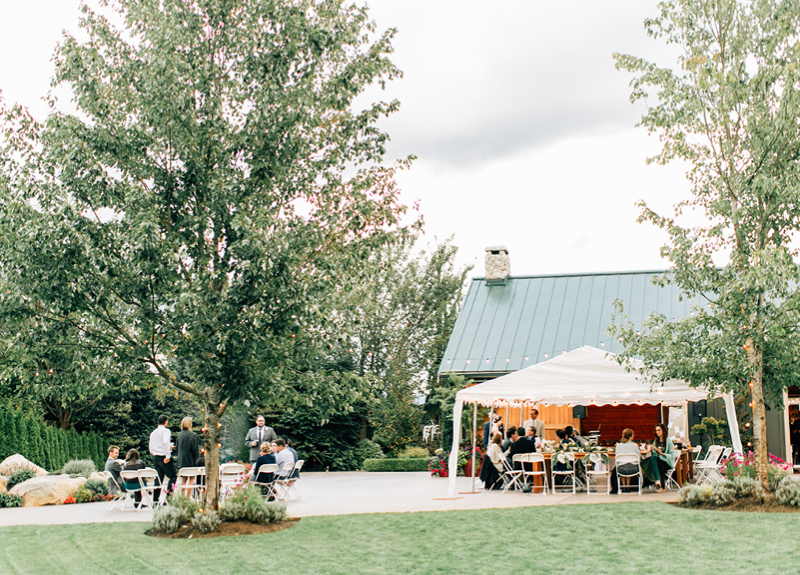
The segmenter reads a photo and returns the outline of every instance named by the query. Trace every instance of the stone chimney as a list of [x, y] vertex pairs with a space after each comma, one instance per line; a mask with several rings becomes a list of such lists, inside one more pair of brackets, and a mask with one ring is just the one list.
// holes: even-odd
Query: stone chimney
[[507, 248], [504, 246], [490, 246], [485, 248], [485, 277], [487, 285], [505, 285], [507, 279], [510, 275], [510, 262]]

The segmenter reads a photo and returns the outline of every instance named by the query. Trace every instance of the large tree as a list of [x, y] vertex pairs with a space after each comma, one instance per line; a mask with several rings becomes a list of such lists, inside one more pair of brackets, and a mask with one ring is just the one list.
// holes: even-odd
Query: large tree
[[[77, 113], [61, 112], [57, 102], [42, 125], [17, 106], [4, 112], [0, 263], [5, 278], [19, 288], [7, 296], [47, 322], [63, 322], [80, 331], [84, 344], [125, 364], [141, 364], [152, 374], [202, 401], [206, 427], [207, 506], [217, 506], [218, 421], [231, 401], [292, 394], [292, 358], [301, 344], [331, 337], [324, 327], [331, 315], [325, 295], [352, 283], [369, 253], [402, 231], [397, 221], [405, 209], [399, 202], [392, 167], [382, 164], [386, 135], [376, 128], [376, 121], [397, 108], [397, 102], [354, 105], [363, 89], [399, 75], [388, 58], [392, 33], [377, 34], [364, 9], [335, 0], [119, 0], [113, 18], [83, 6], [84, 41], [67, 34], [56, 51], [54, 84], [71, 88]], [[175, 358], [181, 358], [181, 378], [174, 372]], [[306, 386], [310, 392], [334, 393]], [[125, 22], [117, 29], [110, 20]]]
[[[680, 52], [675, 67], [663, 67], [630, 55], [615, 55], [618, 67], [633, 73], [631, 101], [643, 100], [648, 106], [640, 124], [660, 136], [664, 148], [653, 160], [662, 164], [676, 159], [687, 163], [692, 196], [675, 207], [675, 216], [659, 215], [642, 203], [641, 221], [649, 221], [669, 232], [670, 243], [661, 250], [675, 267], [662, 281], [675, 281], [689, 294], [703, 294], [708, 302], [679, 323], [663, 317], [652, 317], [642, 332], [620, 324], [614, 334], [624, 340], [627, 355], [644, 357], [647, 372], [657, 378], [678, 377], [705, 388], [750, 392], [758, 477], [766, 484], [767, 464], [765, 398], [777, 407], [781, 405], [785, 385], [800, 375], [800, 292], [800, 275], [792, 242], [800, 222], [800, 41], [800, 2], [793, 0], [676, 0], [660, 2], [660, 14], [644, 23], [649, 35], [675, 47]], [[705, 225], [681, 219], [684, 211], [702, 214]]]

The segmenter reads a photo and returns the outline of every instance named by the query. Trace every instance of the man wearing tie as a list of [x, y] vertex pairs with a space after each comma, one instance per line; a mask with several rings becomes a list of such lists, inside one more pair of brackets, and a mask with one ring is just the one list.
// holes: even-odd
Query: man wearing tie
[[260, 452], [260, 445], [264, 442], [271, 442], [276, 440], [277, 436], [273, 428], [265, 426], [265, 418], [260, 414], [256, 419], [256, 427], [250, 428], [245, 439], [245, 446], [250, 447], [250, 463], [252, 464], [258, 459]]

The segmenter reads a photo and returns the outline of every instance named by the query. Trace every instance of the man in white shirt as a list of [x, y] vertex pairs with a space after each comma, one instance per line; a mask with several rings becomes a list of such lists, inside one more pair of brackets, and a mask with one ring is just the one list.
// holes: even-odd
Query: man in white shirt
[[[177, 476], [171, 456], [171, 432], [167, 426], [168, 422], [167, 416], [162, 414], [158, 418], [158, 427], [150, 434], [149, 443], [149, 450], [154, 460], [154, 468], [157, 472], [163, 486], [164, 476], [168, 477], [168, 482], [165, 488], [169, 494]], [[154, 495], [155, 502], [160, 499], [160, 490], [155, 490]]]
[[279, 438], [274, 441], [276, 462], [278, 466], [277, 475], [285, 479], [291, 472], [284, 471], [284, 465], [288, 462], [294, 464], [294, 459], [292, 453], [286, 448], [286, 444], [284, 440]]
[[530, 413], [530, 419], [528, 419], [523, 422], [523, 426], [526, 430], [531, 427], [534, 427], [535, 435], [541, 439], [545, 439], [545, 425], [543, 421], [538, 419], [539, 411], [535, 408], [531, 408]]

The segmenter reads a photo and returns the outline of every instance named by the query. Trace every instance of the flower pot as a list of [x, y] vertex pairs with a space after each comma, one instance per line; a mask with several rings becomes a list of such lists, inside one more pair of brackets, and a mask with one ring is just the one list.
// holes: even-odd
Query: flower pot
[[[465, 476], [470, 477], [472, 476], [473, 458], [469, 458], [467, 462], [463, 467], [463, 471]], [[478, 466], [475, 472], [475, 478], [480, 476], [482, 461]]]

